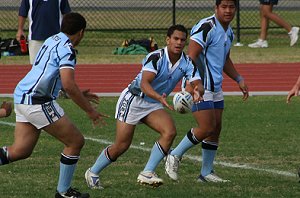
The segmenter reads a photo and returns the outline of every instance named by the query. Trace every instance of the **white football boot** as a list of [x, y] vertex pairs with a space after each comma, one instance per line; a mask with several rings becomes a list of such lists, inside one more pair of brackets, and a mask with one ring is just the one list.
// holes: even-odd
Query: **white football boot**
[[158, 177], [156, 173], [151, 171], [142, 171], [139, 175], [137, 179], [137, 182], [141, 184], [144, 184], [149, 185], [155, 187], [157, 187], [163, 184], [163, 180], [162, 179]]
[[178, 181], [178, 174], [179, 164], [181, 159], [177, 156], [174, 156], [169, 154], [166, 158], [165, 167], [165, 172], [171, 179], [176, 181], [177, 179]]
[[94, 189], [103, 189], [103, 187], [101, 185], [99, 175], [97, 175], [91, 172], [90, 169], [90, 168], [85, 172], [85, 176], [86, 182], [89, 188]]

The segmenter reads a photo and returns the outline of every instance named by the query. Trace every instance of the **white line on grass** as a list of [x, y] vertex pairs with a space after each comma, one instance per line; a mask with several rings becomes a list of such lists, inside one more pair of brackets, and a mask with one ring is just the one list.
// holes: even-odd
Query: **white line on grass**
[[[261, 171], [275, 174], [279, 175], [292, 177], [296, 177], [297, 175], [293, 173], [285, 171], [280, 171], [272, 169], [258, 168], [250, 166], [246, 164], [236, 164], [218, 161], [214, 164], [221, 165], [227, 167], [244, 169]], [[106, 140], [102, 139], [98, 139], [89, 137], [85, 137], [86, 140], [88, 140], [100, 143], [101, 144], [111, 145], [113, 142]], [[150, 152], [152, 148], [148, 148], [143, 146], [139, 146], [131, 145], [130, 148]], [[201, 158], [200, 156], [188, 155], [184, 155], [184, 158], [187, 158], [193, 161], [196, 161], [201, 162]], [[5, 125], [11, 126], [15, 126], [15, 123], [0, 121], [0, 124]]]

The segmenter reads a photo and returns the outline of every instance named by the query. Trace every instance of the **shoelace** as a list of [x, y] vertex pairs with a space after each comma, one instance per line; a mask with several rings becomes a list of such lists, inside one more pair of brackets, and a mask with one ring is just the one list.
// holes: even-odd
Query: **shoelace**
[[179, 166], [179, 162], [180, 160], [175, 157], [174, 158], [174, 163], [172, 167], [172, 170], [176, 172], [177, 172]]

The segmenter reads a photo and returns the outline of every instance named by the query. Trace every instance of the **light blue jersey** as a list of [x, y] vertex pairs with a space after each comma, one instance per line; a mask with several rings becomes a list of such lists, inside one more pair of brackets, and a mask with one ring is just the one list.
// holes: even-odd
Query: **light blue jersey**
[[173, 66], [169, 59], [168, 54], [167, 47], [163, 48], [165, 49], [160, 49], [152, 52], [146, 56], [142, 63], [143, 66], [141, 72], [137, 76], [131, 83], [129, 86], [129, 90], [132, 94], [140, 96], [149, 102], [154, 103], [158, 103], [159, 101], [153, 99], [142, 93], [140, 85], [141, 85], [142, 71], [148, 71], [152, 72], [156, 74], [156, 76], [152, 82], [151, 85], [155, 91], [161, 95], [164, 93], [168, 95], [172, 92], [179, 81], [184, 77], [191, 82], [195, 80], [199, 80], [200, 76], [197, 68], [193, 64], [190, 58], [184, 53], [182, 53], [181, 58]]
[[217, 92], [222, 90], [223, 73], [223, 69], [234, 38], [233, 30], [229, 26], [226, 32], [220, 23], [214, 15], [210, 16], [212, 17], [205, 18], [201, 20], [193, 27], [191, 31], [191, 35], [190, 39], [196, 42], [201, 45], [203, 49], [198, 58], [197, 62], [200, 66], [200, 70], [203, 83], [205, 89], [213, 92]]
[[67, 68], [74, 69], [76, 62], [76, 54], [71, 42], [67, 36], [63, 33], [60, 33], [48, 38], [44, 43], [38, 53], [32, 68], [22, 80], [18, 84], [14, 92], [14, 103], [19, 104], [42, 104], [56, 99], [59, 91], [62, 87], [60, 76], [60, 69]]

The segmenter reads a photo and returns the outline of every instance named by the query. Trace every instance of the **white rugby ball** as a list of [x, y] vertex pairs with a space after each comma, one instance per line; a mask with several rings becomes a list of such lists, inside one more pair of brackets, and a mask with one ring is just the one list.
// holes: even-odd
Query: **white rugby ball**
[[182, 114], [190, 112], [193, 104], [193, 98], [191, 94], [188, 92], [186, 91], [176, 92], [173, 98], [173, 103], [174, 109], [178, 112]]

